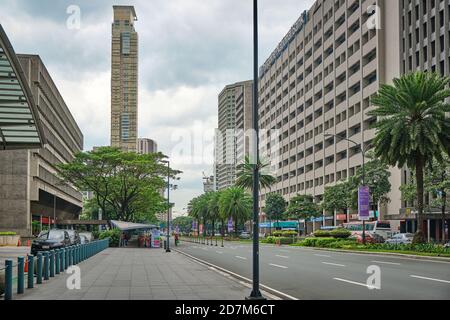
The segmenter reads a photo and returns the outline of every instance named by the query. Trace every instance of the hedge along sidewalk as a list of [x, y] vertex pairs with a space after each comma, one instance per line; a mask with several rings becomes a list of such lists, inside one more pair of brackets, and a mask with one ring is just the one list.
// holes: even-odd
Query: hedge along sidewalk
[[[42, 284], [59, 274], [64, 272], [70, 267], [90, 258], [109, 247], [109, 238], [102, 240], [96, 241], [85, 244], [75, 245], [66, 248], [40, 252], [37, 254], [36, 258], [32, 255], [27, 255], [27, 257], [19, 256], [16, 264], [10, 259], [5, 260], [4, 275], [4, 300], [13, 300], [13, 288], [16, 287], [17, 294], [20, 295], [25, 292], [25, 274], [27, 275], [27, 289], [33, 289], [35, 284]], [[13, 281], [13, 273], [15, 267], [17, 271], [17, 281]], [[28, 272], [25, 273], [25, 263], [28, 267]], [[36, 269], [36, 278], [34, 273]]]
[[351, 253], [366, 255], [391, 256], [402, 257], [421, 260], [433, 260], [442, 262], [446, 262], [450, 263], [450, 257], [444, 257], [433, 255], [427, 255], [427, 253], [421, 252], [413, 253], [415, 252], [406, 253], [391, 251], [384, 251], [380, 249], [368, 250], [360, 249], [362, 250], [356, 249], [335, 249], [331, 248], [311, 247], [304, 246], [293, 244], [287, 246], [307, 249], [312, 251], [314, 250], [334, 252]]

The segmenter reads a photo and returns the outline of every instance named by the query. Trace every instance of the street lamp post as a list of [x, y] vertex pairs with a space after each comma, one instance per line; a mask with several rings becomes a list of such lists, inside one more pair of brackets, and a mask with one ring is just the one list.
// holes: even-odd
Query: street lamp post
[[253, 286], [251, 294], [247, 299], [252, 300], [263, 300], [264, 298], [261, 293], [259, 287], [259, 170], [258, 166], [259, 160], [259, 135], [258, 112], [258, 76], [259, 78], [258, 69], [258, 0], [253, 0], [253, 24], [254, 56], [254, 69], [253, 98], [252, 110], [254, 137], [254, 141], [253, 152], [254, 156], [253, 177]]
[[[367, 151], [365, 147], [363, 142], [361, 143], [362, 159], [362, 186], [366, 187], [365, 186], [365, 155]], [[342, 137], [338, 135], [332, 134], [326, 134], [323, 136], [328, 137], [334, 137], [343, 140], [345, 140], [356, 145], [357, 146], [359, 146], [359, 144], [352, 140], [347, 138]], [[363, 224], [362, 241], [365, 246], [366, 243], [365, 220], [362, 220]]]
[[166, 237], [167, 241], [166, 250], [167, 253], [171, 252], [170, 247], [170, 237], [169, 233], [170, 227], [170, 161], [167, 161], [167, 205], [168, 205], [167, 212], [167, 232]]

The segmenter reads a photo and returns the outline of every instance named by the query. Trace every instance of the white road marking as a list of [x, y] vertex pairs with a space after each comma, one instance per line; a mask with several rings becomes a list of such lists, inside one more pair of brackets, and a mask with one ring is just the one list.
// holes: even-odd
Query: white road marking
[[388, 264], [389, 265], [402, 265], [399, 263], [389, 262], [385, 261], [381, 261], [373, 260], [372, 263]]
[[291, 251], [285, 250], [278, 250], [281, 252], [289, 253]]
[[437, 279], [433, 278], [431, 278], [420, 276], [414, 275], [410, 275], [410, 277], [421, 279], [433, 281], [445, 283], [449, 283], [450, 285], [450, 281], [446, 280]]
[[224, 253], [220, 251], [216, 251], [217, 252], [215, 253], [222, 254]]
[[320, 257], [325, 257], [330, 258], [331, 256], [330, 255], [316, 254], [314, 255]]
[[284, 269], [288, 269], [288, 267], [280, 265], [270, 263], [269, 265], [275, 267]]
[[370, 286], [366, 284], [353, 281], [343, 279], [339, 278], [332, 278], [335, 280], [344, 282], [356, 285], [363, 286], [370, 289], [371, 288], [375, 288], [374, 286]]
[[324, 262], [322, 262], [322, 264], [334, 266], [345, 267], [345, 265], [332, 263]]
[[[178, 252], [203, 265], [210, 267], [212, 267], [223, 272], [225, 272], [238, 279], [241, 279], [249, 283], [252, 283], [252, 280], [248, 278], [242, 276], [238, 274], [218, 266], [206, 261], [193, 256], [185, 252], [175, 249], [174, 251]], [[265, 289], [272, 291], [272, 293], [275, 293], [282, 296], [286, 299], [295, 300], [299, 300], [298, 298], [294, 297], [282, 292], [267, 286], [261, 283], [260, 286]]]
[[247, 260], [247, 258], [239, 256], [235, 256], [236, 258], [244, 260]]
[[276, 255], [276, 257], [287, 259], [289, 259], [289, 257], [287, 256], [280, 255]]

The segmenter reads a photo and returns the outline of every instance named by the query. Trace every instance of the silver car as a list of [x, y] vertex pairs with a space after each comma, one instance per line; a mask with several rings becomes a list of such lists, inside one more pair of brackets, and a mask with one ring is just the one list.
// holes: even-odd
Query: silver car
[[408, 233], [398, 233], [400, 234], [396, 234], [386, 241], [385, 243], [392, 244], [411, 244], [413, 240], [414, 236], [414, 234]]

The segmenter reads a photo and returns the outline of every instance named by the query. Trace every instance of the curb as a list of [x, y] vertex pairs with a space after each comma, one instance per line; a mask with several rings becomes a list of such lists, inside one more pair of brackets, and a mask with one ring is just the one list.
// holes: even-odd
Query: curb
[[450, 258], [444, 257], [429, 256], [425, 256], [413, 255], [390, 252], [377, 252], [365, 251], [345, 250], [341, 249], [321, 248], [312, 247], [292, 246], [285, 246], [287, 247], [296, 248], [300, 248], [309, 250], [313, 251], [314, 250], [320, 251], [337, 252], [357, 254], [366, 255], [389, 256], [400, 257], [418, 260], [431, 260], [444, 263], [450, 263]]
[[[181, 251], [177, 249], [172, 250], [187, 257], [197, 262], [197, 263], [202, 264], [217, 272], [225, 274], [233, 278], [240, 283], [250, 288], [251, 288], [252, 280], [247, 278], [228, 270], [203, 260]], [[260, 291], [266, 292], [280, 300], [299, 300], [299, 299], [274, 289], [260, 283], [260, 287], [265, 290]]]

